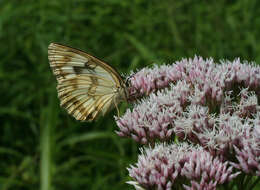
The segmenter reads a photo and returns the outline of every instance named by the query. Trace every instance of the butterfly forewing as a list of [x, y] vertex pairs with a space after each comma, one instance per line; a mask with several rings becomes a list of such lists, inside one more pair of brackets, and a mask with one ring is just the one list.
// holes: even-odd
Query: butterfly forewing
[[58, 83], [57, 88], [59, 97], [61, 101], [61, 105], [78, 120], [92, 121], [100, 114], [104, 114], [113, 107], [117, 105], [120, 100], [125, 99], [125, 93], [123, 81], [119, 74], [112, 67], [98, 59], [82, 51], [62, 45], [54, 43], [50, 43], [48, 50], [48, 56], [52, 70], [57, 79]]

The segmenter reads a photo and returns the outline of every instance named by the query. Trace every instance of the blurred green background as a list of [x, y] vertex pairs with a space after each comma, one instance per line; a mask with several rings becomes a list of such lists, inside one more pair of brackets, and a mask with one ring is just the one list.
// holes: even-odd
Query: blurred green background
[[[130, 1], [116, 0], [15, 0], [0, 0], [0, 138], [0, 190], [33, 190], [38, 189], [43, 190], [114, 189], [112, 190], [133, 189], [125, 183], [129, 179], [126, 167], [136, 162], [139, 145], [131, 140], [118, 137], [114, 132], [117, 128], [113, 117], [115, 110], [94, 123], [79, 123], [67, 114], [65, 110], [60, 108], [56, 90], [56, 81], [50, 70], [47, 55], [47, 47], [52, 42], [57, 42], [81, 49], [102, 59], [116, 68], [120, 73], [125, 74], [153, 63], [171, 63], [184, 57], [192, 57], [196, 54], [205, 57], [212, 57], [218, 60], [223, 58], [232, 60], [237, 57], [246, 60], [260, 62], [260, 2], [256, 0], [227, 1], [223, 0], [209, 1], [175, 0], [134, 0]], [[122, 115], [128, 105], [124, 105], [120, 107]]]

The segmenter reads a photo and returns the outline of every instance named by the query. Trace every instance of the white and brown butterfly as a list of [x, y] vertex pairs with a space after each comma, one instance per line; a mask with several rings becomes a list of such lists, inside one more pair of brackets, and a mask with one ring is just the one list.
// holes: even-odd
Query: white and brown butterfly
[[58, 84], [57, 85], [58, 96], [61, 102], [61, 106], [67, 110], [69, 114], [73, 115], [77, 120], [86, 121], [91, 121], [106, 113], [113, 108], [117, 106], [120, 101], [127, 100], [128, 96], [125, 83], [119, 73], [109, 65], [98, 59], [80, 50], [59, 44], [55, 43], [51, 43], [48, 48], [48, 56], [51, 67], [55, 76], [56, 76]]

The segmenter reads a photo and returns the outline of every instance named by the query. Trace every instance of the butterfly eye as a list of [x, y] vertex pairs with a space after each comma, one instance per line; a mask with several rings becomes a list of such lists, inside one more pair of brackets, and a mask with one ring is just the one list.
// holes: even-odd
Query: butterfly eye
[[126, 87], [129, 87], [130, 85], [130, 80], [133, 76], [133, 74], [131, 75], [126, 78], [126, 82], [125, 83]]

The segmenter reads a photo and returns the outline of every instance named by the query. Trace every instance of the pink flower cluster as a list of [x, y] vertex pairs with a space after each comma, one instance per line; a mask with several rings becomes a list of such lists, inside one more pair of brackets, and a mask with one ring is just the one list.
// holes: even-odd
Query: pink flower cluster
[[[172, 65], [155, 66], [152, 70], [145, 68], [131, 76], [129, 91], [131, 101], [135, 102], [133, 109], [128, 109], [122, 117], [116, 118], [119, 129], [116, 133], [123, 137], [129, 137], [143, 144], [154, 143], [158, 141], [167, 142], [177, 139], [180, 143], [187, 142], [202, 148], [193, 149], [183, 145], [180, 153], [177, 145], [157, 145], [154, 150], [150, 148], [144, 150], [136, 166], [129, 169], [130, 175], [134, 180], [130, 183], [138, 189], [155, 187], [159, 189], [167, 189], [176, 188], [183, 177], [190, 180], [188, 185], [184, 179], [185, 189], [215, 189], [217, 185], [227, 182], [239, 173], [233, 175], [230, 168], [222, 172], [226, 177], [224, 181], [222, 177], [215, 177], [206, 172], [213, 170], [217, 161], [219, 167], [231, 168], [231, 164], [238, 171], [247, 174], [260, 176], [260, 108], [259, 104], [260, 96], [260, 67], [254, 64], [242, 63], [237, 59], [232, 62], [226, 60], [216, 65], [212, 59], [203, 60], [200, 56], [193, 59], [184, 59]], [[194, 176], [194, 166], [195, 161], [199, 162], [204, 159], [203, 163], [197, 163], [197, 170], [201, 171], [198, 176]], [[163, 170], [159, 167], [171, 167], [171, 169]], [[161, 152], [155, 155], [153, 151]], [[188, 148], [186, 153], [183, 147]], [[172, 147], [170, 152], [168, 146]], [[157, 168], [156, 173], [153, 168]]]
[[142, 154], [138, 156], [138, 161], [135, 166], [131, 166], [128, 168], [130, 176], [135, 180], [127, 183], [135, 185], [137, 189], [145, 188], [150, 189], [166, 190], [177, 189], [181, 187], [187, 190], [197, 189], [198, 190], [212, 190], [216, 189], [216, 186], [229, 181], [236, 177], [241, 172], [233, 172], [233, 167], [228, 165], [228, 162], [222, 162], [218, 157], [214, 157], [208, 152], [199, 147], [192, 146], [185, 143], [181, 145], [174, 144], [170, 145], [164, 144], [157, 144], [154, 148], [148, 147], [150, 148], [141, 149]]
[[260, 94], [260, 68], [255, 65], [246, 63], [242, 64], [238, 58], [232, 62], [228, 61], [221, 61], [220, 64], [215, 64], [212, 58], [205, 60], [201, 57], [194, 56], [196, 57], [193, 59], [183, 59], [179, 61], [172, 65], [163, 65], [159, 67], [155, 66], [154, 68], [150, 69], [145, 68], [141, 70], [134, 75], [130, 77], [130, 85], [129, 92], [132, 96], [137, 97], [150, 94], [150, 93], [169, 86], [170, 83], [174, 83], [180, 80], [183, 80], [189, 83], [193, 84], [197, 84], [201, 90], [206, 94], [211, 96], [211, 98], [221, 101], [221, 97], [223, 96], [223, 90], [232, 89], [234, 84], [237, 85], [242, 85], [253, 89]]
[[252, 120], [253, 124], [254, 127], [248, 129], [243, 137], [240, 141], [239, 145], [234, 146], [235, 150], [235, 155], [238, 161], [238, 163], [234, 163], [233, 166], [237, 167], [236, 168], [241, 170], [247, 174], [251, 174], [253, 175], [260, 176], [260, 113], [258, 113], [255, 120]]

